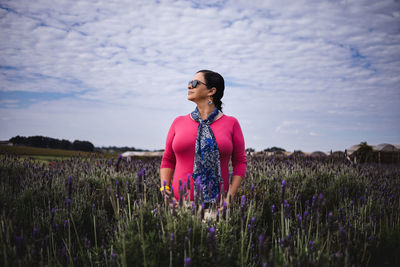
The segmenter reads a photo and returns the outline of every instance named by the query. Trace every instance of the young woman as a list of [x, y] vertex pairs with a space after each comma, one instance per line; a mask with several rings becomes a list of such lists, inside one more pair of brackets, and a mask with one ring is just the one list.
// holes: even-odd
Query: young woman
[[[160, 172], [161, 182], [160, 191], [170, 196], [172, 186], [175, 200], [179, 200], [179, 179], [182, 185], [190, 179], [190, 200], [193, 201], [195, 192], [194, 185], [198, 186], [203, 192], [203, 203], [207, 209], [213, 204], [218, 205], [220, 194], [222, 197], [222, 183], [225, 193], [229, 192], [232, 201], [246, 173], [246, 159], [244, 138], [239, 124], [236, 118], [222, 114], [222, 99], [224, 92], [224, 79], [220, 74], [207, 70], [199, 70], [188, 84], [188, 99], [198, 105], [193, 112], [187, 115], [177, 117], [173, 122], [168, 132], [165, 150], [162, 160]], [[233, 175], [231, 186], [229, 184], [229, 163], [232, 159]], [[228, 203], [229, 195], [227, 195], [226, 202]]]

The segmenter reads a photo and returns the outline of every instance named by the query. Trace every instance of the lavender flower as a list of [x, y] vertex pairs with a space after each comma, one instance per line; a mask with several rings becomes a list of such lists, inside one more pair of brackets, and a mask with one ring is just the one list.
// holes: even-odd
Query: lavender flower
[[190, 180], [191, 176], [188, 172], [187, 177], [187, 190], [190, 191], [191, 187], [190, 188], [191, 184], [190, 186], [191, 178]]
[[71, 174], [68, 178], [68, 198], [71, 198], [72, 192], [72, 176]]
[[185, 260], [185, 267], [191, 267], [191, 258], [189, 257], [188, 256]]
[[213, 226], [209, 228], [209, 245], [211, 256], [215, 256], [216, 250], [215, 233], [215, 229]]
[[194, 202], [192, 202], [192, 215], [195, 215], [196, 211], [196, 206]]
[[288, 200], [284, 200], [283, 205], [283, 206], [286, 210], [289, 209], [290, 205], [287, 201]]
[[174, 235], [172, 232], [170, 235], [169, 246], [169, 250], [172, 251], [173, 250], [174, 242]]
[[315, 250], [315, 242], [311, 240], [309, 240], [308, 245], [308, 249], [310, 252], [314, 252]]
[[259, 250], [259, 254], [260, 256], [264, 254], [263, 250], [264, 244], [264, 237], [261, 233], [258, 237]]
[[333, 214], [334, 213], [330, 212], [328, 214], [328, 223], [331, 224], [333, 220]]
[[38, 237], [38, 228], [34, 227], [33, 231], [33, 235], [34, 239], [37, 239]]
[[245, 195], [242, 195], [241, 200], [241, 207], [243, 208], [245, 204], [246, 200], [246, 199]]
[[297, 222], [297, 227], [300, 228], [301, 228], [302, 217], [301, 214], [297, 214], [296, 216]]

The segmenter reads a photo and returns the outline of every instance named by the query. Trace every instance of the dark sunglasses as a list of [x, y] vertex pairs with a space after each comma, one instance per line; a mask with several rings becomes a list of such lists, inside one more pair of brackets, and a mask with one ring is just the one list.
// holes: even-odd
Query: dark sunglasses
[[198, 80], [193, 80], [188, 82], [188, 86], [190, 86], [191, 84], [192, 88], [196, 88], [199, 83], [204, 85], [208, 87], [208, 85]]

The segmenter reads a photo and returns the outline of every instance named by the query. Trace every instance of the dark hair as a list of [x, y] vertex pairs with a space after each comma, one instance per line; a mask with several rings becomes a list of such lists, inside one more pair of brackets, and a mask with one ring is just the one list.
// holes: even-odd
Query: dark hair
[[223, 96], [224, 92], [225, 85], [224, 84], [224, 79], [219, 73], [208, 70], [201, 70], [196, 73], [203, 73], [207, 86], [210, 90], [213, 87], [217, 88], [216, 89], [216, 93], [211, 97], [213, 97], [213, 101], [218, 110], [222, 111], [222, 102], [221, 100]]

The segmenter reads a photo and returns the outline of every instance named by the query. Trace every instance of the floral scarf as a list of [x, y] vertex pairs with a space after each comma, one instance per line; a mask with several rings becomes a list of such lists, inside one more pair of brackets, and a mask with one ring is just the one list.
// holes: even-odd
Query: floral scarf
[[216, 202], [218, 196], [220, 192], [220, 184], [222, 180], [220, 164], [220, 156], [216, 140], [210, 125], [215, 119], [219, 113], [217, 107], [207, 119], [201, 121], [201, 117], [197, 107], [191, 114], [191, 117], [197, 122], [199, 123], [195, 147], [195, 153], [193, 173], [193, 178], [195, 181], [199, 178], [205, 203], [209, 203]]

